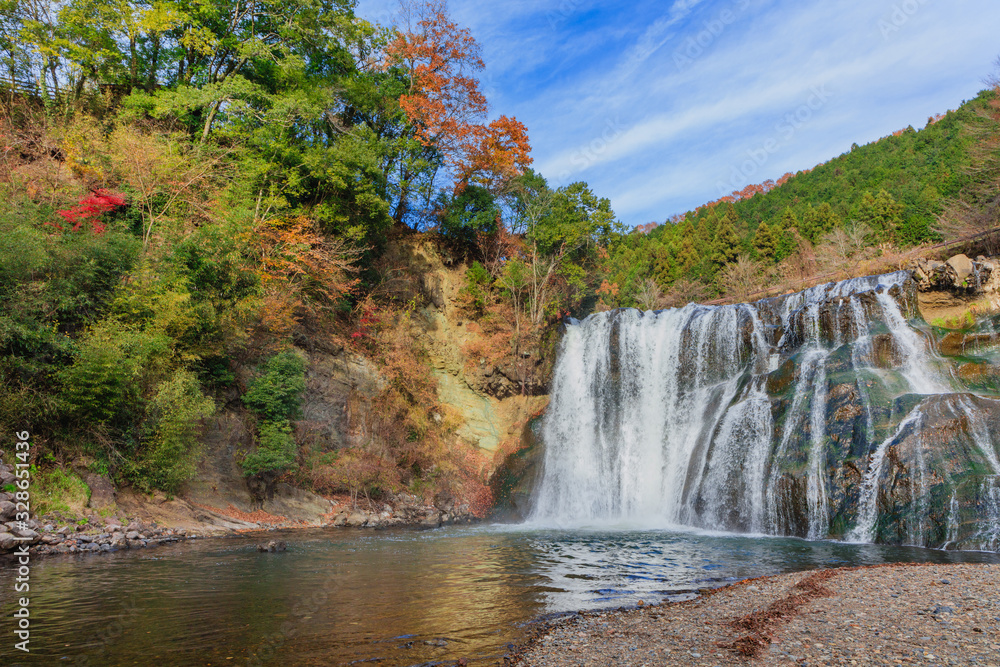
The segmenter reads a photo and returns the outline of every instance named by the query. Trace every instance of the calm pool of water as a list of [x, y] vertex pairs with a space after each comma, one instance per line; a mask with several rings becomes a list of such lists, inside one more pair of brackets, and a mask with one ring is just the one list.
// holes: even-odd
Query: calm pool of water
[[[526, 623], [545, 614], [653, 602], [699, 588], [757, 576], [819, 567], [904, 561], [1000, 561], [999, 555], [652, 530], [591, 530], [561, 531], [509, 526], [480, 526], [420, 532], [406, 531], [367, 532], [344, 529], [297, 531], [281, 534], [289, 546], [287, 553], [258, 553], [253, 545], [274, 538], [268, 535], [193, 541], [154, 549], [102, 555], [53, 557], [31, 563], [31, 655], [15, 654], [9, 630], [0, 647], [0, 663], [32, 665], [331, 665], [359, 663], [386, 665], [450, 664], [463, 657], [472, 665], [494, 664], [521, 635]], [[5, 563], [0, 574], [0, 610], [7, 625], [14, 609], [13, 572]]]

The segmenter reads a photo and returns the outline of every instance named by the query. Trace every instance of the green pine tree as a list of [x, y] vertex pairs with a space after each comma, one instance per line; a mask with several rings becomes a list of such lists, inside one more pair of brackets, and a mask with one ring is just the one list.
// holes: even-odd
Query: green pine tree
[[778, 240], [772, 228], [764, 221], [759, 225], [753, 238], [752, 244], [757, 254], [758, 258], [765, 261], [769, 261], [773, 260], [777, 247]]
[[779, 224], [779, 230], [784, 231], [798, 228], [799, 224], [798, 218], [791, 207], [786, 207], [782, 213]]
[[712, 261], [718, 266], [722, 266], [734, 262], [740, 253], [741, 247], [741, 241], [730, 219], [728, 212], [727, 215], [719, 226], [712, 244]]
[[858, 220], [869, 227], [876, 241], [888, 241], [894, 239], [896, 229], [902, 222], [903, 205], [896, 202], [894, 198], [885, 189], [881, 189], [877, 195], [873, 195], [868, 190], [864, 194], [858, 212]]

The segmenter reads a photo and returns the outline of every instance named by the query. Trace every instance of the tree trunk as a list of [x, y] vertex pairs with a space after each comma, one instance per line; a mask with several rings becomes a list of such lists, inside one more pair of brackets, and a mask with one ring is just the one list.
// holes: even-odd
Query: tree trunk
[[209, 135], [212, 125], [222, 103], [222, 100], [218, 100], [212, 104], [210, 111], [206, 120], [200, 142], [205, 143]]
[[151, 94], [156, 83], [156, 73], [158, 66], [158, 60], [161, 42], [160, 36], [157, 32], [153, 38], [153, 46], [146, 86], [146, 91]]

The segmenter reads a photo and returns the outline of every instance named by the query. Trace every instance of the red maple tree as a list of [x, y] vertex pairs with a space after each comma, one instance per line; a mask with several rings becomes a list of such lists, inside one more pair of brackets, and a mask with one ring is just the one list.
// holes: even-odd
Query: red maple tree
[[[87, 196], [81, 199], [75, 207], [63, 210], [58, 210], [56, 213], [72, 226], [69, 231], [76, 232], [83, 228], [89, 222], [94, 233], [101, 234], [106, 230], [106, 225], [99, 221], [101, 215], [126, 204], [125, 199], [122, 195], [103, 189], [97, 189]], [[45, 224], [55, 227], [61, 231], [67, 231], [63, 225], [54, 222]]]

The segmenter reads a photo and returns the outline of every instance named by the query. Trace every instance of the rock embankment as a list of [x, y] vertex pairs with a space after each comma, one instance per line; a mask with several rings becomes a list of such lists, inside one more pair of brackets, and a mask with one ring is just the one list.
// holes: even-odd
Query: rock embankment
[[516, 664], [536, 667], [630, 665], [869, 665], [928, 664], [1000, 666], [1000, 564], [910, 565], [905, 564], [789, 574], [743, 582], [707, 593], [693, 600], [634, 609], [574, 616], [540, 633], [512, 660]]
[[196, 534], [189, 534], [187, 530], [166, 528], [134, 521], [125, 526], [113, 521], [106, 524], [72, 523], [62, 525], [55, 523], [42, 524], [32, 518], [24, 522], [8, 522], [4, 524], [7, 532], [0, 533], [0, 553], [8, 552], [20, 545], [28, 543], [35, 554], [60, 554], [100, 552], [150, 547], [196, 537]]
[[411, 494], [397, 494], [393, 499], [393, 504], [379, 504], [379, 508], [369, 505], [368, 509], [355, 504], [342, 504], [331, 513], [329, 525], [334, 527], [377, 528], [385, 528], [397, 526], [410, 526], [422, 528], [436, 528], [446, 525], [469, 523], [478, 520], [473, 514], [470, 505], [458, 501], [450, 496], [438, 496], [432, 505]]
[[[352, 502], [330, 503], [332, 510], [319, 521], [308, 522], [269, 514], [263, 511], [243, 512], [230, 505], [224, 508], [177, 500], [151, 499], [142, 507], [133, 497], [106, 516], [99, 512], [89, 511], [83, 516], [60, 513], [37, 517], [32, 514], [27, 520], [18, 520], [18, 507], [13, 493], [0, 491], [0, 554], [8, 553], [26, 544], [37, 554], [88, 554], [149, 547], [199, 537], [221, 536], [242, 532], [305, 527], [359, 528], [376, 529], [395, 527], [435, 528], [447, 525], [469, 523], [478, 520], [469, 505], [448, 494], [440, 494], [431, 501], [409, 494], [397, 494], [386, 503]], [[0, 489], [16, 480], [13, 466], [0, 463]], [[171, 511], [167, 505], [184, 505]]]

